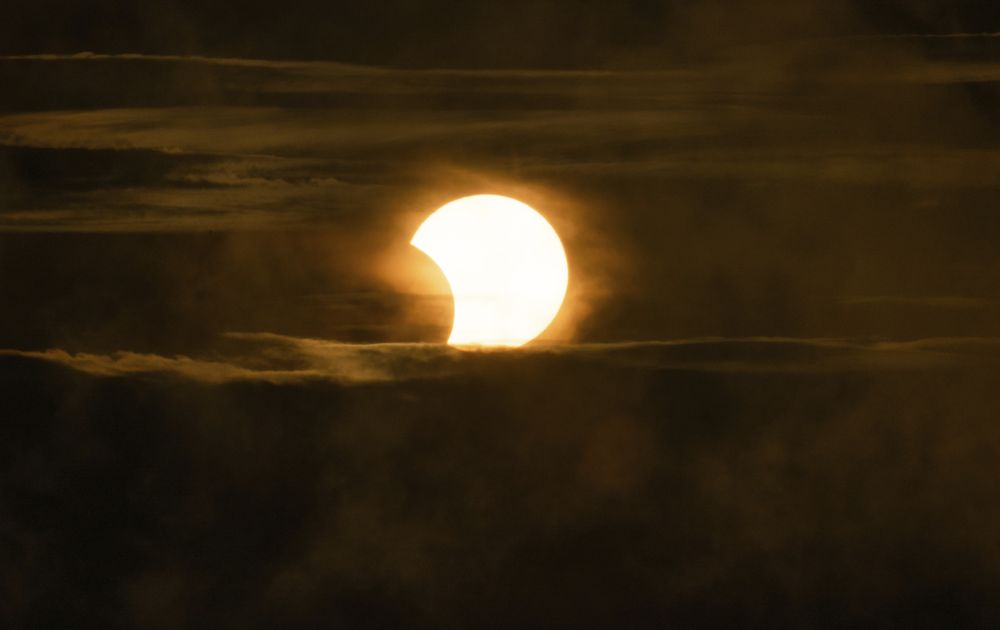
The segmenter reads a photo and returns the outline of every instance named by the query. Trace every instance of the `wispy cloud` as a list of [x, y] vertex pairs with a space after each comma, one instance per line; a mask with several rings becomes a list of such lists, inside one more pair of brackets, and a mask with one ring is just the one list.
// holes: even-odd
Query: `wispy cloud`
[[40, 360], [96, 376], [164, 375], [213, 384], [246, 381], [285, 383], [320, 381], [350, 384], [428, 380], [480, 375], [515, 364], [535, 367], [554, 361], [553, 368], [595, 365], [609, 367], [725, 373], [794, 373], [924, 369], [1000, 363], [1000, 339], [986, 338], [929, 339], [901, 342], [858, 342], [830, 339], [758, 338], [729, 339], [713, 338], [668, 341], [537, 345], [515, 350], [461, 351], [445, 345], [401, 343], [353, 344], [264, 333], [231, 333], [226, 336], [242, 346], [228, 357], [200, 358], [146, 354], [123, 351], [110, 354], [72, 353], [57, 348], [43, 351], [0, 350], [0, 355]]
[[200, 56], [201, 55], [165, 55], [134, 53], [109, 54], [85, 51], [71, 54], [57, 54], [49, 53], [0, 56], [1, 61], [125, 61], [176, 62], [238, 67], [269, 68], [283, 68], [318, 67], [347, 72], [371, 72], [375, 70], [373, 67], [331, 62], [306, 62]]
[[[307, 61], [284, 61], [165, 55], [79, 53], [0, 57], [0, 78], [13, 87], [0, 98], [0, 143], [14, 169], [0, 170], [0, 229], [169, 229], [280, 226], [342, 220], [345, 213], [383, 208], [431, 163], [516, 173], [525, 179], [627, 179], [659, 186], [663, 181], [824, 182], [848, 186], [893, 185], [927, 189], [998, 186], [1000, 151], [947, 139], [900, 143], [900, 128], [923, 124], [937, 110], [917, 99], [910, 121], [892, 112], [893, 125], [867, 124], [869, 106], [827, 107], [827, 98], [853, 94], [868, 104], [868, 89], [1000, 80], [1000, 65], [987, 59], [972, 63], [893, 58], [877, 68], [853, 62], [801, 73], [779, 58], [766, 76], [733, 60], [662, 70], [414, 70]], [[58, 162], [61, 151], [104, 152], [91, 161], [106, 168], [74, 178], [72, 165], [53, 170], [64, 175], [36, 185], [21, 176], [38, 170], [18, 165], [30, 151], [50, 151], [45, 160]], [[107, 173], [117, 173], [141, 151], [163, 156], [140, 175], [110, 182]], [[818, 95], [811, 106], [789, 96], [801, 92], [803, 81]]]
[[111, 354], [70, 353], [59, 349], [51, 349], [43, 351], [0, 350], [0, 355], [35, 359], [58, 364], [82, 372], [98, 376], [111, 377], [142, 374], [159, 374], [170, 375], [208, 383], [220, 383], [244, 380], [252, 380], [275, 383], [306, 379], [320, 376], [305, 370], [286, 370], [282, 371], [260, 370], [250, 370], [228, 362], [198, 360], [183, 356], [168, 357], [159, 355], [128, 352], [118, 352]]
[[448, 76], [461, 77], [480, 76], [502, 78], [534, 77], [538, 78], [579, 77], [604, 77], [627, 76], [647, 77], [660, 76], [667, 77], [692, 76], [692, 71], [677, 69], [645, 70], [591, 69], [477, 69], [455, 68], [399, 68], [310, 60], [280, 60], [205, 56], [199, 55], [164, 55], [137, 53], [126, 53], [112, 54], [84, 51], [70, 54], [55, 54], [49, 53], [0, 56], [0, 61], [37, 61], [68, 62], [135, 61], [209, 65], [214, 66], [244, 68], [264, 68], [286, 70], [323, 71], [357, 76], [362, 75], [442, 77]]
[[[104, 152], [93, 163], [108, 162], [108, 171], [135, 158], [136, 152], [155, 152], [165, 157], [138, 181], [109, 182], [101, 176], [67, 187], [58, 180], [36, 189], [23, 189], [23, 198], [10, 201], [0, 225], [9, 229], [53, 224], [65, 227], [209, 227], [275, 225], [341, 219], [344, 214], [379, 206], [410, 183], [422, 155], [445, 161], [452, 152], [471, 154], [486, 167], [516, 149], [518, 173], [525, 178], [630, 178], [638, 181], [712, 179], [784, 182], [828, 182], [849, 185], [898, 184], [924, 189], [996, 186], [1000, 153], [989, 149], [927, 146], [902, 150], [884, 142], [846, 146], [817, 146], [785, 143], [763, 147], [733, 145], [748, 127], [777, 128], [781, 125], [765, 112], [739, 108], [722, 127], [712, 127], [710, 111], [612, 112], [565, 111], [483, 115], [477, 113], [399, 112], [390, 116], [361, 112], [308, 111], [239, 107], [189, 107], [29, 113], [0, 116], [0, 139], [10, 151], [31, 150]], [[628, 160], [616, 159], [618, 152], [627, 147], [644, 147]]]
[[909, 33], [891, 34], [876, 36], [872, 36], [887, 39], [983, 39], [1000, 38], [1000, 32], [952, 32], [950, 33]]
[[912, 307], [920, 307], [957, 310], [971, 310], [992, 307], [1000, 305], [997, 301], [977, 297], [959, 296], [917, 296], [895, 295], [861, 295], [845, 297], [841, 300], [843, 304], [855, 306], [878, 305]]

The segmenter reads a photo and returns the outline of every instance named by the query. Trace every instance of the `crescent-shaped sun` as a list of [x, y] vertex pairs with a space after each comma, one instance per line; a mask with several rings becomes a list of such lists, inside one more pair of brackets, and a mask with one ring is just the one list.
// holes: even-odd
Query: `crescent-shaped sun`
[[520, 346], [535, 338], [547, 328], [560, 310], [568, 286], [568, 265], [565, 251], [556, 232], [544, 217], [528, 205], [511, 198], [497, 195], [474, 195], [450, 202], [437, 210], [424, 221], [411, 240], [411, 244], [423, 252], [437, 264], [449, 283], [454, 302], [454, 320], [448, 343], [457, 346]]

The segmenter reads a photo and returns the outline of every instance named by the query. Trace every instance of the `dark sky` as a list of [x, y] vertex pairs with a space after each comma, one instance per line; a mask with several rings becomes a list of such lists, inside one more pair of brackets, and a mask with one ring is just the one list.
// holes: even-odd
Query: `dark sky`
[[[983, 0], [619, 1], [140, 2], [15, 0], [0, 13], [0, 626], [67, 627], [86, 619], [105, 627], [995, 627], [1000, 621], [1000, 501], [1000, 352], [1000, 4]], [[445, 348], [452, 307], [429, 260], [406, 244], [424, 216], [452, 198], [477, 192], [512, 195], [543, 211], [565, 242], [572, 276], [568, 300], [544, 344], [506, 353], [465, 354]]]

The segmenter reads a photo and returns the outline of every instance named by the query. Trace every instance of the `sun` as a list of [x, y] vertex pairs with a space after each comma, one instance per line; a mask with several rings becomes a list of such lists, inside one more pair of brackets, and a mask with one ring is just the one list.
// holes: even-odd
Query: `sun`
[[449, 283], [454, 303], [454, 320], [448, 343], [457, 346], [520, 346], [534, 339], [546, 329], [558, 313], [565, 297], [569, 278], [567, 258], [561, 241], [553, 228], [544, 217], [531, 207], [515, 199], [497, 195], [475, 195], [458, 199], [439, 208], [424, 221], [412, 238], [411, 244], [423, 252], [437, 264]]

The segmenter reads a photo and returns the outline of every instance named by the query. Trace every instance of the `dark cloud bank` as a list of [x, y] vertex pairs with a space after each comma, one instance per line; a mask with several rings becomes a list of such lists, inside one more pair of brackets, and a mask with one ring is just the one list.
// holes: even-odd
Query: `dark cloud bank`
[[429, 345], [350, 346], [269, 335], [235, 335], [231, 355], [214, 361], [125, 354], [114, 356], [6, 352], [0, 358], [5, 415], [0, 442], [2, 461], [3, 614], [8, 627], [74, 627], [83, 619], [104, 627], [664, 627], [988, 627], [1000, 621], [997, 474], [1000, 356], [993, 340], [936, 340], [902, 345], [760, 339], [547, 347], [509, 353], [464, 353]]

